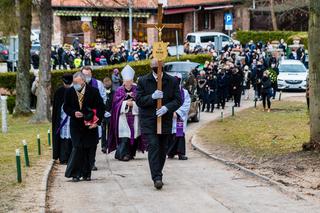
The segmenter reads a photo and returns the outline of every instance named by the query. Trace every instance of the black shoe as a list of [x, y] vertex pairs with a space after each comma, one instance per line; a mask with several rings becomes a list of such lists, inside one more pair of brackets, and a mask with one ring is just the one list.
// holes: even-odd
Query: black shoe
[[79, 182], [80, 180], [81, 179], [77, 177], [73, 177], [72, 180], [74, 182]]
[[130, 159], [130, 156], [126, 156], [124, 157], [123, 157], [122, 161], [130, 161], [131, 157]]
[[184, 155], [179, 155], [179, 160], [188, 160], [188, 157]]
[[102, 153], [106, 154], [107, 153], [107, 149], [106, 148], [102, 148], [101, 151]]
[[83, 180], [86, 181], [91, 181], [91, 177], [83, 177]]
[[159, 190], [161, 190], [163, 186], [163, 182], [161, 180], [158, 180], [154, 181], [154, 187]]
[[168, 155], [168, 159], [173, 159], [175, 157], [172, 155]]
[[67, 161], [62, 161], [61, 160], [60, 165], [67, 165]]
[[93, 166], [92, 169], [92, 171], [97, 171], [99, 169], [95, 166]]

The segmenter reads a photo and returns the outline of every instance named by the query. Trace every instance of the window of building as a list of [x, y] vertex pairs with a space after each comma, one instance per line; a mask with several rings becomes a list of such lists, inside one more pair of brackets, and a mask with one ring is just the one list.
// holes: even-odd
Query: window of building
[[210, 19], [209, 21], [210, 17], [209, 19], [210, 16], [209, 13], [205, 13], [204, 16], [204, 29], [209, 29], [209, 25]]

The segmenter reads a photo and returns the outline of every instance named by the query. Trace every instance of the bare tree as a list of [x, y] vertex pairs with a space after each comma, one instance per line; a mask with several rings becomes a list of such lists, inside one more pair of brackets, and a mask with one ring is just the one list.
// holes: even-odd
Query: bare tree
[[30, 104], [30, 55], [31, 42], [30, 37], [31, 31], [32, 9], [32, 0], [18, 0], [19, 29], [18, 30], [19, 37], [18, 39], [19, 41], [18, 66], [16, 78], [16, 99], [15, 116], [20, 115], [31, 115]]
[[309, 25], [309, 60], [310, 68], [309, 72], [310, 90], [310, 143], [304, 146], [305, 149], [315, 149], [320, 150], [320, 60], [319, 62], [320, 54], [320, 39], [319, 41], [320, 33], [320, 4], [319, 0], [310, 0]]
[[52, 11], [51, 0], [41, 0], [39, 5], [40, 11], [40, 28], [41, 32], [40, 41], [41, 48], [40, 53], [39, 81], [37, 96], [37, 103], [36, 112], [31, 121], [34, 122], [45, 122], [51, 120], [51, 113], [50, 109], [51, 103], [51, 52], [52, 28]]
[[274, 8], [274, 0], [270, 0], [270, 9], [272, 21], [273, 30], [276, 31], [278, 30], [277, 19], [276, 14]]
[[16, 34], [18, 27], [18, 19], [16, 15], [15, 16], [16, 12], [15, 6], [16, 7], [15, 1], [11, 0], [1, 0], [0, 3], [0, 25], [1, 33], [4, 35]]

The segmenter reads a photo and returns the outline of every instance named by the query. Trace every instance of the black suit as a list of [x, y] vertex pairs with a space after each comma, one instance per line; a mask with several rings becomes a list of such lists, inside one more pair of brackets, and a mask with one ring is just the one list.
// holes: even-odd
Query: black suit
[[74, 88], [70, 88], [66, 93], [65, 99], [64, 110], [66, 114], [70, 116], [70, 131], [73, 148], [65, 175], [67, 177], [90, 177], [93, 164], [92, 163], [94, 160], [96, 148], [99, 141], [98, 128], [90, 129], [84, 124], [84, 118], [75, 118], [75, 112], [80, 111], [86, 114], [87, 109], [97, 109], [97, 117], [99, 118], [98, 125], [100, 125], [104, 114], [104, 106], [102, 98], [101, 98], [98, 90], [88, 85], [86, 85], [83, 103], [82, 106], [82, 110], [80, 110], [79, 102], [78, 101], [78, 97]]
[[179, 87], [178, 83], [176, 79], [164, 73], [162, 78], [163, 98], [163, 105], [167, 107], [168, 111], [162, 118], [162, 134], [156, 134], [157, 126], [157, 115], [156, 117], [157, 100], [152, 99], [152, 95], [157, 88], [157, 83], [152, 73], [151, 73], [139, 79], [137, 90], [136, 102], [139, 107], [139, 116], [141, 128], [141, 132], [147, 141], [148, 143], [148, 157], [151, 174], [153, 181], [162, 180], [162, 169], [163, 169], [166, 157], [166, 153], [168, 144], [168, 140], [171, 135], [172, 131], [172, 125], [173, 113], [180, 107], [182, 103], [180, 95]]
[[[107, 148], [107, 132], [107, 128], [109, 128], [110, 117], [108, 118], [104, 118], [102, 124], [102, 132], [101, 147], [102, 149]], [[105, 106], [105, 111], [111, 113], [112, 107], [113, 95], [114, 97], [114, 92], [111, 86], [109, 94], [108, 92], [107, 95], [107, 100]]]
[[[157, 88], [157, 83], [152, 73], [149, 74], [139, 79], [137, 90], [137, 99], [136, 103], [140, 108], [139, 112], [141, 127], [141, 134], [155, 134], [157, 129], [157, 115], [156, 117], [157, 100], [152, 99], [152, 95]], [[168, 108], [168, 112], [162, 118], [162, 134], [172, 134], [172, 123], [173, 113], [180, 107], [182, 103], [180, 95], [179, 86], [177, 81], [174, 77], [167, 75], [169, 74], [164, 73], [162, 80], [162, 84], [163, 92], [164, 96], [162, 100], [162, 104]]]

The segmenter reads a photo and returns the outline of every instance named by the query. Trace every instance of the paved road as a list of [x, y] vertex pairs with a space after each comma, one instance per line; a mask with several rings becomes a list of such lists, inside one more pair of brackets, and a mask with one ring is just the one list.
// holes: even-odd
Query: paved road
[[[97, 164], [99, 171], [93, 173], [93, 181], [87, 182], [73, 183], [63, 177], [65, 166], [58, 166], [49, 193], [49, 210], [56, 212], [123, 212], [127, 213], [134, 212], [148, 213], [181, 212], [185, 213], [194, 212], [215, 212], [219, 213], [228, 212], [308, 212], [320, 212], [320, 207], [303, 200], [296, 200], [284, 194], [262, 182], [247, 176], [243, 173], [206, 157], [191, 149], [189, 143], [188, 148], [189, 161], [168, 160], [165, 167], [164, 180], [165, 185], [162, 191], [154, 190], [150, 177], [146, 155], [140, 154], [136, 160], [128, 162], [122, 162], [114, 160], [113, 155], [106, 156], [98, 152], [97, 157]], [[203, 125], [219, 117], [220, 112], [202, 114], [201, 122], [189, 125], [188, 139]], [[242, 104], [244, 108], [252, 106], [252, 101]], [[230, 103], [225, 112], [230, 111]], [[288, 94], [292, 97], [297, 94]]]

